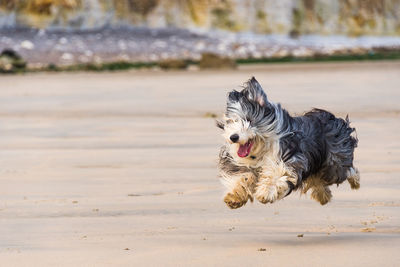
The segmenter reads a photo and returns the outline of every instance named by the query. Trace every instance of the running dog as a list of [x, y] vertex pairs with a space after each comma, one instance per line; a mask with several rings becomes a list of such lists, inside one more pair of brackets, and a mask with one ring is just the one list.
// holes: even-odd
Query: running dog
[[329, 186], [335, 184], [339, 185], [347, 179], [352, 189], [358, 189], [360, 185], [360, 174], [353, 164], [354, 150], [357, 146], [358, 140], [354, 135], [355, 129], [350, 127], [348, 116], [344, 119], [338, 118], [331, 113], [321, 109], [314, 109], [301, 116], [292, 116], [278, 104], [271, 102], [254, 76], [244, 86], [243, 90], [239, 91], [233, 90], [228, 96], [226, 111], [222, 120], [217, 120], [217, 126], [223, 130], [223, 136], [226, 142], [221, 148], [219, 156], [219, 168], [223, 183], [228, 190], [224, 198], [225, 203], [232, 209], [238, 208], [255, 198], [262, 203], [272, 203], [287, 196], [293, 191], [298, 190], [304, 193], [311, 189], [311, 197], [323, 205], [329, 202], [332, 196]]

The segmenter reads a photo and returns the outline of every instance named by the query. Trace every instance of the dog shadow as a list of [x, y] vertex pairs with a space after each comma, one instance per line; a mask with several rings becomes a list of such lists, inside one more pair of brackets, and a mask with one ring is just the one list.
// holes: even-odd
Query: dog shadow
[[308, 246], [323, 245], [336, 244], [334, 245], [346, 244], [354, 242], [358, 243], [361, 242], [370, 242], [386, 240], [399, 240], [399, 236], [387, 233], [361, 233], [353, 232], [333, 233], [329, 235], [323, 232], [307, 232], [301, 237], [297, 237], [295, 232], [290, 235], [294, 237], [287, 238], [287, 232], [285, 238], [279, 237], [269, 238], [264, 241], [267, 243], [274, 244], [282, 246]]

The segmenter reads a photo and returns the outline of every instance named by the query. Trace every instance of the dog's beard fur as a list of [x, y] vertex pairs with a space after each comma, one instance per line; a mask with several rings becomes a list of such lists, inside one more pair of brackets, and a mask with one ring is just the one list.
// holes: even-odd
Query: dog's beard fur
[[272, 203], [287, 196], [294, 190], [300, 189], [304, 193], [311, 189], [311, 197], [323, 204], [328, 203], [332, 196], [328, 186], [341, 183], [347, 179], [354, 190], [359, 188], [359, 172], [353, 165], [353, 153], [358, 141], [352, 134], [355, 129], [350, 127], [348, 118], [343, 120], [324, 110], [314, 109], [303, 116], [293, 117], [278, 104], [270, 102], [260, 85], [253, 76], [245, 85], [243, 90], [239, 92], [235, 90], [229, 93], [226, 112], [222, 120], [217, 121], [217, 126], [222, 129], [226, 144], [221, 148], [219, 166], [223, 184], [228, 188], [224, 200], [230, 208], [237, 208], [242, 206], [249, 200], [253, 201], [254, 197], [262, 203]]

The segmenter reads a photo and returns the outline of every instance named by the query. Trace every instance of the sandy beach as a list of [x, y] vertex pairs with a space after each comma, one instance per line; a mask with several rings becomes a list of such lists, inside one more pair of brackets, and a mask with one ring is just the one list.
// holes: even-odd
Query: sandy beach
[[[386, 266], [400, 266], [400, 61], [387, 62], [363, 62], [259, 65], [246, 66], [230, 71], [136, 71], [112, 73], [45, 73], [0, 76], [0, 266]], [[222, 199], [224, 190], [219, 181], [216, 165], [219, 148], [223, 141], [211, 115], [223, 113], [227, 91], [240, 87], [250, 76], [255, 76], [265, 89], [271, 101], [279, 102], [293, 114], [299, 114], [313, 107], [327, 109], [341, 116], [349, 115], [360, 139], [354, 160], [361, 173], [361, 189], [353, 192], [347, 183], [332, 188], [333, 200], [326, 207], [297, 192], [275, 204], [250, 203], [237, 210], [228, 209]]]

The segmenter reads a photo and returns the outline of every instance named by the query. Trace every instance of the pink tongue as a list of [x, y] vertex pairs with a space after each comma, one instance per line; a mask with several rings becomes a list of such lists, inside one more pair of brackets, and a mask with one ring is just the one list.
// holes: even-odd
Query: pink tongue
[[249, 155], [252, 145], [250, 142], [247, 143], [243, 145], [240, 145], [237, 153], [239, 157], [247, 157]]

